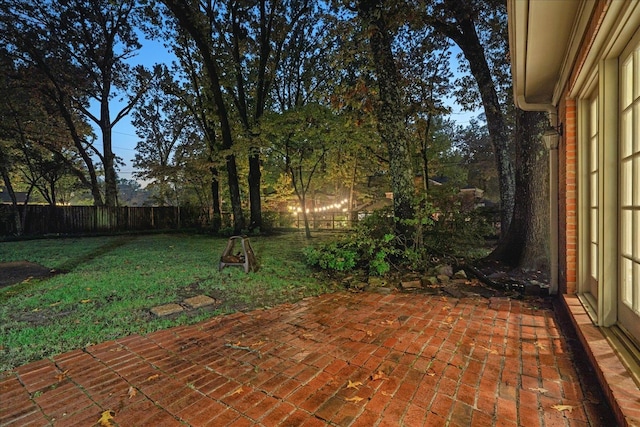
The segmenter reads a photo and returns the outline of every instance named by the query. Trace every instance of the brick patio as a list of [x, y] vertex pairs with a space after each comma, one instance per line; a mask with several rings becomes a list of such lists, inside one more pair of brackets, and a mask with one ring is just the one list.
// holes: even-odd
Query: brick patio
[[103, 413], [109, 411], [105, 425], [124, 426], [325, 426], [612, 426], [613, 417], [582, 358], [577, 361], [570, 345], [574, 340], [561, 332], [549, 300], [471, 297], [455, 298], [442, 295], [353, 293], [337, 293], [263, 310], [218, 317], [192, 326], [174, 328], [142, 336], [130, 336], [25, 365], [0, 374], [0, 426], [96, 426]]

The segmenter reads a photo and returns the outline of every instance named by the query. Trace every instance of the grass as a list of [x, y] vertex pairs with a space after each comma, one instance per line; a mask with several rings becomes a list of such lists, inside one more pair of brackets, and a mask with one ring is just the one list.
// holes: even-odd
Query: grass
[[[27, 260], [63, 272], [47, 279], [33, 279], [0, 289], [0, 371], [67, 351], [133, 334], [143, 334], [169, 327], [193, 323], [216, 315], [270, 306], [336, 290], [335, 286], [322, 281], [303, 263], [302, 250], [307, 243], [299, 232], [280, 235], [252, 237], [250, 241], [261, 267], [258, 272], [245, 274], [242, 268], [230, 267], [218, 272], [218, 260], [228, 240], [211, 236], [174, 234], [73, 238], [4, 242], [0, 243], [0, 262]], [[184, 299], [201, 294], [208, 295], [220, 302], [213, 307], [191, 310], [166, 318], [157, 317], [149, 312], [152, 307], [169, 303], [181, 303]]]

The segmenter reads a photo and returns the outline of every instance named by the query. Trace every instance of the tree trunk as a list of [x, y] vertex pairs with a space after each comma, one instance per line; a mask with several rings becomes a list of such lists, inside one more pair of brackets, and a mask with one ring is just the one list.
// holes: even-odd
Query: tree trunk
[[212, 226], [213, 232], [217, 233], [220, 230], [222, 222], [222, 217], [220, 200], [219, 177], [219, 173], [217, 168], [211, 167], [211, 187], [212, 201], [213, 211]]
[[[229, 150], [233, 145], [232, 130], [219, 76], [217, 60], [212, 50], [208, 27], [205, 25], [206, 21], [198, 9], [198, 2], [193, 6], [183, 1], [177, 0], [163, 0], [164, 3], [174, 15], [181, 27], [191, 35], [202, 57], [205, 70], [209, 78], [206, 83], [207, 87], [213, 96], [220, 124], [223, 150]], [[234, 233], [240, 234], [244, 225], [244, 216], [242, 210], [240, 191], [235, 155], [227, 155], [226, 162], [230, 199], [232, 204]]]
[[548, 237], [549, 233], [548, 176], [548, 154], [541, 139], [541, 135], [547, 122], [546, 118], [544, 113], [516, 110], [516, 186], [515, 197], [517, 201], [511, 222], [511, 226], [489, 258], [501, 261], [509, 265], [516, 266], [530, 270], [540, 270], [548, 272], [549, 266], [549, 246]]
[[17, 198], [11, 182], [9, 171], [7, 165], [8, 161], [5, 156], [1, 147], [0, 148], [0, 171], [6, 188], [9, 195], [11, 199], [11, 209], [15, 230], [15, 234], [19, 236], [23, 234], [23, 228], [22, 223], [19, 212]]
[[408, 242], [412, 238], [413, 228], [406, 222], [414, 218], [414, 210], [412, 201], [414, 193], [413, 176], [411, 166], [411, 156], [405, 124], [403, 109], [401, 103], [400, 79], [391, 47], [392, 40], [382, 8], [382, 0], [360, 0], [358, 4], [358, 14], [366, 31], [369, 35], [369, 41], [375, 67], [375, 72], [379, 89], [379, 103], [377, 107], [378, 127], [381, 138], [388, 148], [393, 198], [394, 215], [396, 232]]
[[474, 10], [473, 3], [463, 2], [456, 0], [445, 0], [445, 7], [448, 12], [448, 17], [427, 19], [430, 24], [438, 31], [455, 42], [462, 51], [469, 64], [470, 70], [478, 86], [486, 118], [489, 135], [494, 148], [499, 181], [501, 208], [501, 232], [504, 237], [509, 227], [515, 203], [515, 170], [513, 165], [514, 151], [505, 122], [504, 115], [500, 105], [496, 88], [484, 51], [476, 30], [474, 18], [481, 12]]
[[254, 148], [249, 156], [249, 172], [248, 179], [250, 208], [250, 219], [249, 230], [261, 231], [262, 225], [261, 196], [261, 181], [260, 158], [258, 149]]
[[[107, 103], [106, 112], [107, 116], [101, 118], [101, 128], [103, 144], [103, 162], [105, 178], [105, 205], [109, 207], [113, 207], [117, 206], [117, 178], [115, 170], [115, 154], [113, 153], [112, 142], [112, 136], [111, 127], [109, 123], [108, 110], [108, 105]], [[105, 114], [103, 107], [103, 110], [102, 114]]]

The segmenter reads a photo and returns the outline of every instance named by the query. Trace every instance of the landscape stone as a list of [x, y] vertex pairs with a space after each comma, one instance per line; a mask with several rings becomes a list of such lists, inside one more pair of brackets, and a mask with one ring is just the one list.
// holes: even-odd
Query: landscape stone
[[215, 304], [216, 300], [215, 299], [205, 295], [198, 295], [184, 300], [184, 303], [194, 309], [206, 306]]
[[449, 277], [453, 276], [453, 269], [451, 265], [444, 265], [437, 267], [438, 275], [445, 275]]
[[456, 272], [453, 277], [457, 279], [466, 279], [467, 277], [467, 275], [465, 271], [464, 270], [460, 270]]
[[184, 308], [178, 304], [172, 303], [169, 304], [158, 306], [151, 309], [151, 312], [157, 316], [167, 316], [173, 314], [178, 313], [184, 310]]
[[413, 288], [420, 288], [422, 285], [420, 280], [413, 280], [411, 281], [403, 281], [401, 282], [402, 288], [406, 289]]
[[442, 283], [446, 283], [449, 282], [450, 278], [450, 276], [445, 274], [440, 274], [437, 276], [438, 280]]

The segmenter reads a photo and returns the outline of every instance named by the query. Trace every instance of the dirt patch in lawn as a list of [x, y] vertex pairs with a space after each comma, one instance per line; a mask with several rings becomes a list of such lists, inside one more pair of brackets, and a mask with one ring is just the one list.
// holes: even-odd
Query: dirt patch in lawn
[[16, 262], [8, 262], [0, 263], [0, 288], [22, 282], [25, 280], [32, 278], [39, 278], [50, 277], [58, 272], [45, 267], [39, 264], [27, 261], [18, 261]]

